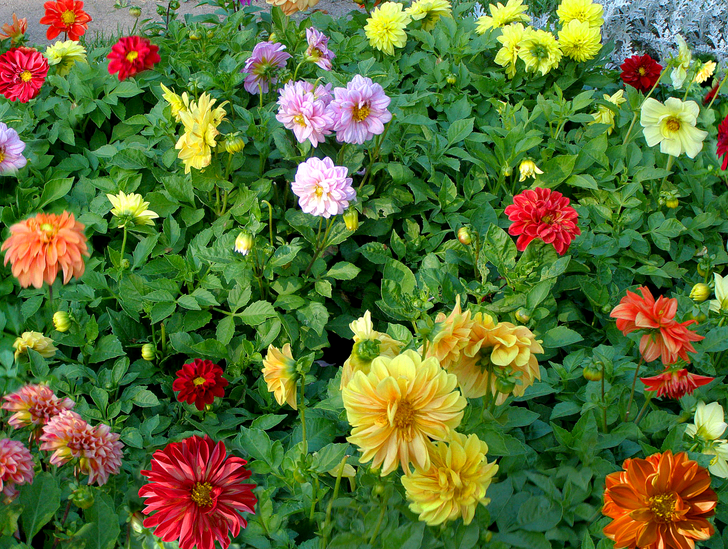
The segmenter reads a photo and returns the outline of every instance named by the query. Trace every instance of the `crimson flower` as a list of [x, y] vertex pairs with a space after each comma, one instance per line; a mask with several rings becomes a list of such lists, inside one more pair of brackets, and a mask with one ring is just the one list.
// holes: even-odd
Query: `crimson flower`
[[686, 395], [690, 395], [697, 388], [707, 384], [714, 380], [713, 377], [697, 375], [688, 372], [685, 368], [678, 370], [667, 370], [660, 374], [655, 376], [640, 379], [646, 386], [646, 391], [657, 391], [657, 398], [664, 396], [673, 399], [679, 399]]
[[655, 84], [659, 78], [662, 68], [662, 66], [646, 54], [642, 56], [635, 55], [625, 60], [621, 66], [622, 72], [620, 76], [625, 83], [630, 85], [643, 92], [648, 92]]
[[11, 49], [0, 56], [0, 92], [11, 101], [19, 100], [22, 104], [37, 96], [45, 80], [49, 67], [47, 59], [33, 48], [21, 47]]
[[223, 371], [221, 367], [208, 360], [195, 359], [192, 363], [185, 364], [177, 373], [177, 378], [173, 383], [173, 390], [179, 393], [177, 397], [180, 402], [194, 403], [198, 410], [202, 410], [206, 404], [212, 404], [215, 397], [224, 397], [224, 388], [228, 385], [228, 381], [222, 377]]
[[45, 12], [45, 16], [40, 20], [40, 24], [50, 25], [47, 31], [47, 40], [53, 40], [62, 32], [67, 34], [68, 39], [76, 41], [85, 33], [92, 18], [82, 9], [84, 4], [83, 1], [73, 0], [57, 0], [44, 3]]
[[142, 475], [148, 477], [150, 482], [139, 490], [139, 497], [146, 498], [144, 514], [157, 513], [144, 520], [143, 525], [147, 528], [155, 528], [154, 534], [166, 542], [179, 540], [180, 549], [214, 549], [215, 539], [225, 549], [230, 545], [229, 531], [235, 536], [248, 525], [241, 512], [253, 513], [257, 500], [252, 491], [256, 485], [242, 482], [250, 477], [251, 472], [245, 469], [246, 461], [235, 456], [227, 457], [224, 442], [215, 443], [208, 437], [193, 436], [178, 443], [171, 443], [163, 449], [155, 452], [151, 461], [151, 470], [140, 471]]
[[110, 74], [118, 73], [118, 77], [120, 81], [145, 70], [150, 69], [161, 60], [158, 53], [159, 47], [151, 43], [148, 39], [137, 36], [121, 37], [118, 42], [114, 45], [107, 57], [110, 60], [108, 68]]
[[569, 206], [570, 200], [560, 193], [547, 188], [536, 188], [532, 190], [527, 190], [513, 197], [514, 204], [505, 207], [505, 213], [512, 222], [508, 232], [513, 236], [520, 235], [517, 241], [517, 249], [522, 252], [532, 240], [539, 238], [548, 244], [552, 244], [558, 253], [562, 256], [567, 251], [574, 237], [581, 234], [577, 221], [578, 215], [575, 209]]
[[717, 93], [720, 86], [720, 81], [716, 81], [712, 88], [707, 92], [703, 100], [703, 105], [708, 105], [715, 97]]
[[723, 161], [721, 166], [722, 170], [728, 169], [728, 116], [722, 121], [719, 127], [717, 139], [717, 155], [723, 157]]

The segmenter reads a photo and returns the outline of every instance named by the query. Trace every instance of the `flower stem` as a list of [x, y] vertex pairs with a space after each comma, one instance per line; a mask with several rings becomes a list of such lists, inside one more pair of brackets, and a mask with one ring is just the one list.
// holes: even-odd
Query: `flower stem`
[[728, 72], [727, 72], [717, 89], [716, 92], [707, 107], [708, 111], [712, 106], [714, 102], [718, 96], [722, 87], [728, 79]]
[[270, 242], [271, 246], [274, 246], [273, 232], [272, 223], [272, 216], [273, 214], [272, 209], [272, 205], [266, 200], [264, 200], [260, 201], [268, 205], [269, 211], [269, 230]]
[[323, 542], [321, 546], [325, 548], [327, 544], [328, 530], [331, 520], [331, 514], [334, 501], [337, 497], [346, 463], [348, 456], [345, 455], [339, 464], [334, 490], [333, 494], [327, 506], [325, 521], [323, 527]]
[[334, 222], [334, 218], [332, 216], [327, 223], [327, 226], [324, 233], [323, 239], [319, 242], [319, 238], [321, 231], [323, 219], [322, 217], [319, 224], [319, 228], [316, 241], [316, 247], [313, 256], [304, 273], [304, 277], [308, 275], [315, 261], [318, 257], [321, 252], [325, 249], [329, 234]]
[[636, 383], [638, 376], [639, 371], [643, 360], [641, 357], [640, 360], [636, 368], [632, 383], [630, 396], [625, 416], [625, 420], [626, 422], [629, 418], [630, 413], [634, 395]]
[[639, 112], [647, 99], [649, 99], [655, 90], [662, 78], [662, 77], [666, 71], [663, 69], [648, 94], [644, 99], [635, 113], [632, 122], [630, 126], [623, 142], [623, 145], [626, 145], [630, 136], [632, 130], [637, 119]]
[[634, 425], [639, 425], [640, 422], [647, 409], [652, 398], [652, 391], [647, 391], [647, 394], [645, 402], [640, 411], [634, 422], [636, 424]]
[[381, 146], [387, 134], [392, 122], [394, 119], [394, 114], [391, 121], [386, 124], [384, 131], [378, 140], [374, 152], [370, 156], [370, 164], [364, 177], [361, 182], [357, 192], [359, 194], [365, 183], [367, 181], [372, 170], [373, 164], [377, 161], [379, 154]]
[[300, 415], [302, 426], [302, 440], [304, 453], [308, 454], [307, 437], [305, 415], [305, 373], [300, 376], [301, 385], [300, 388], [300, 398], [299, 407]]
[[605, 434], [608, 432], [607, 415], [607, 409], [605, 399], [605, 367], [603, 362], [601, 366], [602, 371], [601, 382], [601, 390], [602, 414], [603, 430]]
[[387, 508], [388, 497], [384, 498], [381, 504], [382, 506], [375, 527], [374, 531], [371, 536], [369, 540], [368, 545], [372, 545], [378, 534]]

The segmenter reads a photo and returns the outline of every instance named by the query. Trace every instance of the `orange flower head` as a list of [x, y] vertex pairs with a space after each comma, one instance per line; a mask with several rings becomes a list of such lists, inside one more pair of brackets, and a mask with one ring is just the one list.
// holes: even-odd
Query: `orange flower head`
[[67, 39], [77, 41], [85, 33], [88, 28], [88, 24], [93, 19], [83, 10], [84, 2], [77, 0], [57, 0], [44, 3], [45, 15], [40, 21], [40, 24], [49, 25], [46, 35], [48, 40], [53, 40], [62, 32], [67, 35]]
[[27, 29], [27, 18], [18, 19], [14, 12], [12, 16], [13, 21], [12, 25], [6, 23], [2, 25], [2, 33], [0, 33], [0, 39], [11, 39], [11, 45], [15, 45], [16, 41], [26, 33]]
[[659, 375], [640, 379], [646, 386], [645, 391], [657, 391], [656, 397], [666, 396], [672, 399], [679, 399], [686, 395], [690, 395], [697, 388], [713, 381], [713, 377], [699, 375], [688, 372], [686, 368], [678, 370], [667, 370]]
[[11, 261], [13, 274], [23, 288], [31, 286], [41, 288], [44, 282], [52, 286], [60, 268], [63, 272], [63, 284], [68, 283], [72, 277], [78, 278], [83, 275], [85, 268], [83, 256], [89, 256], [84, 230], [85, 226], [75, 220], [74, 215], [64, 211], [61, 215], [40, 213], [33, 217], [10, 226], [11, 235], [3, 244], [0, 251], [6, 251], [5, 264]]
[[471, 329], [474, 323], [469, 310], [462, 312], [459, 295], [453, 310], [448, 316], [441, 312], [435, 319], [435, 327], [430, 345], [427, 350], [426, 358], [433, 357], [437, 358], [443, 368], [447, 369], [453, 364], [460, 360], [462, 351], [470, 341]]
[[263, 367], [262, 372], [269, 391], [273, 393], [275, 398], [279, 405], [287, 403], [295, 410], [297, 410], [297, 396], [296, 385], [298, 377], [296, 369], [296, 362], [292, 355], [290, 344], [286, 343], [281, 350], [270, 344], [267, 353], [263, 361]]
[[673, 454], [669, 451], [654, 454], [645, 459], [627, 459], [623, 466], [624, 470], [610, 474], [606, 478], [603, 513], [614, 520], [604, 528], [604, 535], [615, 542], [615, 548], [668, 549], [694, 549], [696, 540], [707, 540], [714, 532], [714, 528], [706, 519], [714, 514], [718, 496], [710, 487], [711, 480], [709, 471], [688, 458], [686, 453]]

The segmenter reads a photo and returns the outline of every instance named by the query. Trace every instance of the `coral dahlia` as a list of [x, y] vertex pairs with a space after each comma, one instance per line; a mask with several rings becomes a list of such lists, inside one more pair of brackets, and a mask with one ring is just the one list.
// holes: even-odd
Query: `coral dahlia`
[[212, 404], [216, 397], [224, 397], [224, 388], [230, 383], [222, 376], [223, 372], [221, 367], [208, 360], [194, 359], [192, 363], [184, 364], [182, 368], [176, 372], [177, 377], [173, 383], [173, 390], [179, 393], [177, 397], [179, 401], [195, 405], [198, 410], [202, 410], [207, 404]]
[[13, 24], [3, 24], [0, 34], [0, 39], [11, 39], [11, 46], [14, 46], [17, 40], [25, 34], [27, 30], [27, 18], [18, 19], [16, 14], [14, 12], [12, 15]]
[[30, 384], [22, 387], [16, 392], [3, 396], [2, 409], [13, 412], [7, 423], [16, 429], [18, 429], [32, 425], [39, 429], [62, 411], [72, 409], [75, 404], [69, 397], [59, 398], [54, 393], [47, 385], [39, 384]]
[[704, 376], [690, 373], [685, 368], [678, 370], [668, 370], [656, 376], [639, 379], [646, 385], [645, 391], [657, 391], [656, 398], [664, 396], [673, 399], [679, 399], [686, 395], [690, 395], [697, 388], [713, 381], [714, 377]]
[[240, 512], [253, 513], [257, 500], [252, 491], [256, 485], [243, 482], [252, 474], [245, 467], [247, 461], [233, 456], [227, 457], [224, 442], [215, 443], [208, 437], [193, 436], [180, 442], [172, 443], [154, 453], [151, 462], [151, 469], [140, 472], [149, 479], [149, 483], [139, 490], [139, 496], [146, 499], [143, 513], [148, 515], [156, 511], [154, 515], [144, 519], [145, 528], [154, 528], [154, 534], [166, 542], [178, 540], [181, 549], [214, 549], [216, 539], [224, 549], [230, 545], [229, 533], [236, 537], [247, 522]]
[[62, 32], [66, 34], [68, 39], [76, 41], [85, 33], [92, 18], [83, 10], [84, 2], [77, 0], [57, 0], [44, 3], [45, 12], [45, 16], [40, 20], [40, 24], [49, 25], [46, 35], [49, 41], [54, 39]]
[[32, 484], [34, 476], [34, 465], [33, 458], [30, 452], [21, 442], [9, 439], [0, 439], [0, 491], [5, 496], [4, 503], [8, 503], [17, 497], [18, 493], [16, 486], [24, 484]]
[[48, 60], [33, 48], [20, 47], [22, 48], [13, 48], [0, 55], [0, 92], [11, 101], [18, 101], [25, 103], [37, 96], [45, 80], [49, 67]]
[[717, 139], [717, 153], [718, 157], [724, 157], [721, 165], [721, 169], [724, 170], [728, 169], [728, 116], [722, 121], [719, 127]]
[[643, 92], [647, 92], [655, 86], [660, 76], [662, 66], [650, 56], [646, 54], [641, 56], [635, 55], [626, 59], [620, 67], [622, 71], [620, 76], [624, 82]]
[[140, 72], [150, 69], [161, 60], [158, 53], [159, 47], [151, 43], [148, 39], [137, 36], [121, 37], [118, 42], [112, 46], [111, 52], [106, 56], [110, 61], [108, 67], [109, 73], [113, 74], [118, 72], [118, 79], [121, 81]]
[[271, 5], [280, 7], [285, 15], [292, 15], [300, 11], [306, 10], [318, 4], [319, 0], [266, 0], [267, 3]]

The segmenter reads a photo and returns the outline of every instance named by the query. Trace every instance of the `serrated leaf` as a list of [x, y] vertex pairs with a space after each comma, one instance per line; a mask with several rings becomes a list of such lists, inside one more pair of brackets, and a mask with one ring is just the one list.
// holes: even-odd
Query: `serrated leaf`
[[100, 338], [94, 345], [94, 350], [88, 360], [92, 364], [102, 362], [106, 360], [124, 355], [125, 353], [119, 340], [113, 333]]
[[100, 491], [96, 491], [93, 505], [84, 511], [84, 517], [86, 524], [76, 533], [75, 538], [76, 539], [85, 541], [84, 549], [111, 549], [114, 545], [120, 533], [119, 519], [115, 511], [113, 502], [108, 495]]
[[216, 330], [216, 338], [221, 344], [225, 345], [229, 344], [234, 334], [235, 329], [234, 318], [233, 316], [225, 316], [218, 324]]
[[276, 316], [275, 310], [269, 302], [260, 300], [249, 305], [239, 316], [243, 322], [251, 326], [257, 326], [269, 318]]
[[361, 269], [351, 263], [345, 262], [339, 262], [332, 266], [327, 273], [326, 276], [339, 280], [350, 280], [355, 278], [360, 273]]

